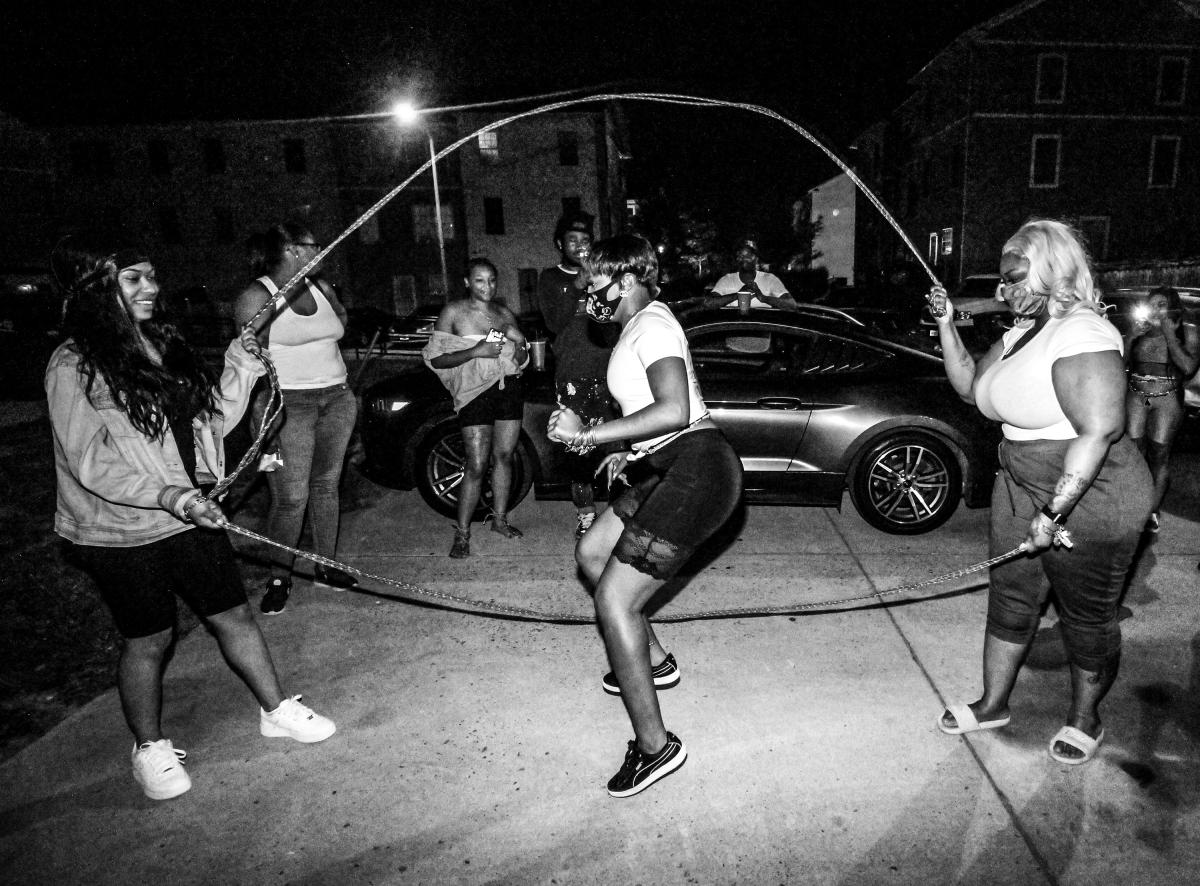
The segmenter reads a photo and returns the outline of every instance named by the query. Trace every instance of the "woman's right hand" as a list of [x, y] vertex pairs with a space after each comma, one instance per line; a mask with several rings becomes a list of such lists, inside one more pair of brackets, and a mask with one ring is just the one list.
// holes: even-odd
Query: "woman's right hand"
[[925, 298], [928, 303], [930, 314], [940, 326], [953, 323], [954, 308], [948, 297], [947, 290], [938, 283], [931, 288]]
[[195, 504], [190, 503], [184, 507], [184, 511], [187, 520], [197, 526], [208, 529], [223, 529], [227, 524], [227, 520], [218, 504], [214, 501], [194, 499]]
[[483, 340], [477, 343], [473, 349], [473, 356], [486, 359], [498, 359], [503, 348], [504, 340], [503, 339], [493, 342]]
[[624, 474], [624, 469], [632, 453], [629, 450], [610, 454], [605, 457], [594, 473], [594, 477], [600, 477], [602, 472], [610, 489], [617, 478], [628, 484], [629, 483]]

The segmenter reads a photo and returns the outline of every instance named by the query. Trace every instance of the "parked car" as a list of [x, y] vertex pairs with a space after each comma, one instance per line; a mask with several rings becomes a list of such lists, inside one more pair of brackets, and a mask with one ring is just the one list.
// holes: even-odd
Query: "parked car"
[[[696, 371], [712, 415], [742, 459], [747, 502], [838, 507], [845, 489], [864, 520], [888, 533], [918, 534], [942, 525], [963, 498], [970, 507], [987, 504], [994, 469], [998, 428], [953, 394], [937, 357], [873, 334], [851, 320], [803, 313], [755, 310], [748, 316], [711, 310], [684, 320]], [[433, 373], [423, 370], [388, 378], [364, 391], [363, 437], [366, 474], [386, 485], [417, 489], [434, 510], [453, 516], [464, 463], [462, 441], [448, 395]], [[509, 509], [534, 488], [539, 499], [569, 498], [564, 448], [546, 439], [546, 423], [554, 406], [553, 379], [549, 372], [526, 372], [527, 401]]]

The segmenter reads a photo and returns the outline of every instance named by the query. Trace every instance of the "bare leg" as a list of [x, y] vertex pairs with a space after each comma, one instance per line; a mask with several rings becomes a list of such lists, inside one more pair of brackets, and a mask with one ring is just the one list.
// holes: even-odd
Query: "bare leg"
[[[624, 522], [609, 508], [599, 515], [586, 536], [576, 545], [576, 562], [594, 589], [598, 587], [611, 553], [624, 529]], [[665, 660], [667, 653], [658, 640], [648, 618], [642, 615], [642, 619], [647, 638], [651, 667], [656, 666]]]
[[506, 520], [507, 510], [513, 475], [513, 461], [520, 434], [521, 422], [517, 420], [494, 421], [492, 432], [491, 449], [493, 507], [497, 517], [502, 521]]
[[274, 711], [284, 698], [269, 650], [258, 626], [254, 620], [247, 605], [243, 604], [221, 613], [208, 617], [206, 621], [213, 631], [225, 659], [231, 668], [248, 686], [263, 710]]
[[611, 665], [621, 689], [621, 697], [631, 721], [640, 750], [651, 755], [662, 749], [667, 738], [652, 677], [646, 623], [642, 610], [653, 594], [664, 583], [612, 558], [606, 565], [595, 594], [595, 607]]
[[124, 716], [137, 744], [161, 740], [162, 679], [164, 660], [173, 639], [173, 630], [167, 630], [148, 636], [124, 640], [118, 668], [118, 687]]
[[[1073, 664], [1071, 665], [1072, 705], [1067, 724], [1084, 732], [1093, 738], [1097, 737], [1102, 729], [1098, 709], [1099, 705], [1115, 681], [1118, 670], [1118, 662], [1114, 662], [1112, 667], [1099, 671], [1087, 671]], [[1054, 746], [1055, 752], [1066, 757], [1081, 758], [1085, 755], [1077, 747], [1057, 741]]]
[[468, 531], [472, 517], [480, 499], [482, 484], [488, 465], [493, 430], [491, 425], [473, 425], [462, 428], [462, 435], [466, 457], [466, 461], [463, 479], [459, 487], [457, 510], [458, 528]]
[[[1025, 643], [1013, 643], [999, 639], [988, 632], [985, 636], [983, 663], [984, 694], [980, 699], [969, 705], [979, 722], [1001, 719], [1009, 714], [1008, 700], [1018, 673], [1032, 639]], [[957, 726], [955, 718], [948, 712], [943, 715], [942, 722], [949, 727]]]
[[1153, 512], [1158, 512], [1169, 483], [1169, 462], [1172, 445], [1183, 419], [1183, 408], [1173, 394], [1163, 397], [1157, 398], [1147, 417], [1147, 437], [1144, 453], [1154, 481], [1155, 494]]

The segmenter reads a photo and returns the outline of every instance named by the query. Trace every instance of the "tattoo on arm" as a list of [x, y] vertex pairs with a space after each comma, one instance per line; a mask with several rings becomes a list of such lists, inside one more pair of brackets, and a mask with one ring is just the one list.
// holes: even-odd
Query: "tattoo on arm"
[[1067, 505], [1074, 508], [1090, 483], [1082, 476], [1073, 473], [1063, 474], [1056, 486], [1054, 497], [1063, 499]]

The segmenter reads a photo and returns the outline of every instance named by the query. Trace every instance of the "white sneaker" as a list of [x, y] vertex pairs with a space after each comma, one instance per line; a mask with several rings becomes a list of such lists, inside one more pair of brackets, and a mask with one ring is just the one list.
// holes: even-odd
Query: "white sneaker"
[[315, 743], [326, 739], [335, 733], [336, 727], [333, 721], [316, 713], [306, 706], [300, 703], [301, 695], [284, 699], [275, 711], [267, 712], [260, 709], [260, 733], [266, 737], [290, 737], [302, 743]]
[[133, 775], [147, 797], [154, 800], [164, 800], [176, 797], [188, 791], [191, 786], [191, 780], [184, 768], [185, 751], [176, 749], [168, 738], [133, 746], [131, 758]]

